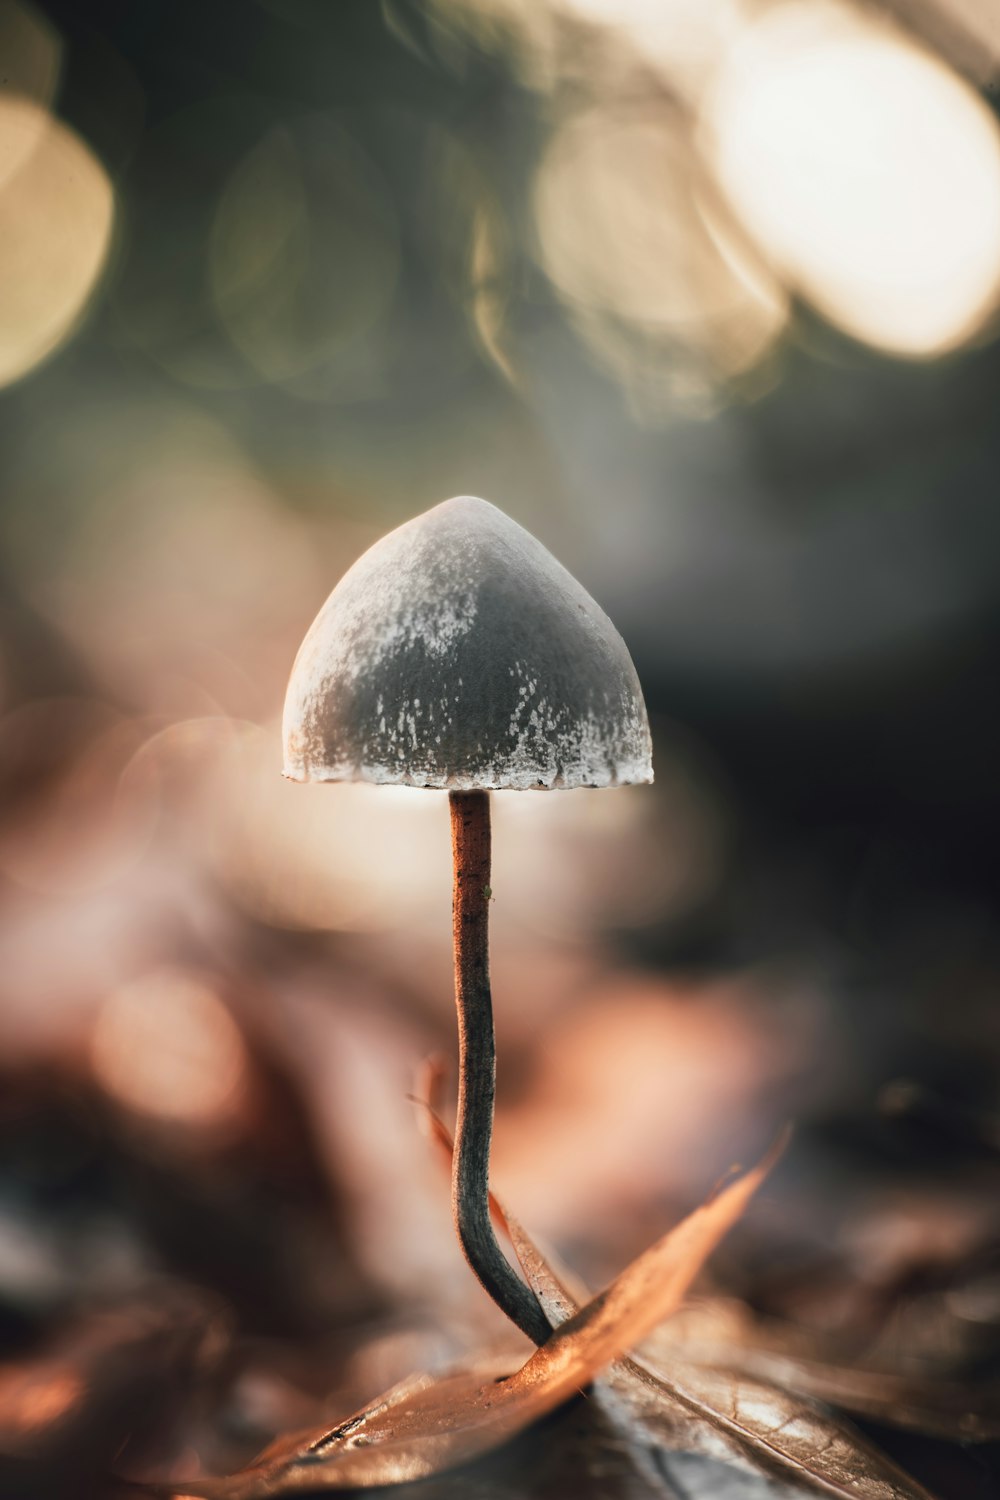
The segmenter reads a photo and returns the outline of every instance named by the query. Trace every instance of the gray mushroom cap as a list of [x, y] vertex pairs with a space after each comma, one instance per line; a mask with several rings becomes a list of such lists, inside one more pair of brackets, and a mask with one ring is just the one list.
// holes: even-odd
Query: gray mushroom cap
[[534, 537], [485, 500], [466, 496], [451, 499], [406, 523], [373, 545], [342, 578], [314, 620], [295, 660], [287, 691], [283, 724], [285, 776], [302, 781], [354, 780], [449, 789], [515, 789], [593, 787], [652, 781], [650, 733], [642, 692], [628, 650], [607, 616], [577, 581]]

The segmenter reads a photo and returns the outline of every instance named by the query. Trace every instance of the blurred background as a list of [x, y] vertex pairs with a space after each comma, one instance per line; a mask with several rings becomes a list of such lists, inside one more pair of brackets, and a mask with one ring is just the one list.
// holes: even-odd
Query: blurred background
[[[0, 1482], [17, 1495], [94, 1491], [111, 1460], [136, 1477], [232, 1468], [270, 1439], [502, 1334], [451, 1239], [447, 1184], [409, 1099], [422, 1058], [453, 1051], [447, 806], [439, 793], [283, 783], [277, 723], [298, 640], [345, 567], [386, 529], [456, 492], [485, 495], [540, 537], [605, 606], [632, 649], [654, 722], [656, 787], [495, 798], [494, 979], [500, 1070], [494, 1180], [521, 1218], [598, 1283], [794, 1117], [798, 1137], [767, 1191], [712, 1264], [715, 1286], [888, 1367], [974, 1379], [996, 1369], [1000, 1347], [998, 988], [1000, 397], [1000, 18], [977, 0], [252, 0], [0, 0]], [[878, 1435], [945, 1495], [995, 1494], [996, 1455]]]

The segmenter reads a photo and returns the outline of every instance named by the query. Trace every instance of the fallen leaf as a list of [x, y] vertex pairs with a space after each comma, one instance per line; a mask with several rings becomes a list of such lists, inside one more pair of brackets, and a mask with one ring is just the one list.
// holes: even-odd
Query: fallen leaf
[[[753, 1467], [819, 1493], [860, 1500], [928, 1500], [928, 1492], [846, 1422], [792, 1392], [728, 1371], [687, 1364], [672, 1366], [668, 1375], [630, 1360], [630, 1392], [638, 1395], [636, 1414], [646, 1431], [656, 1431], [659, 1405], [666, 1394], [690, 1417], [713, 1429], [733, 1451]], [[698, 1451], [713, 1452], [712, 1444], [706, 1440]]]
[[334, 1428], [275, 1444], [244, 1471], [227, 1478], [204, 1479], [157, 1489], [175, 1500], [260, 1500], [322, 1489], [363, 1488], [414, 1481], [467, 1462], [508, 1440], [582, 1391], [602, 1368], [640, 1340], [675, 1309], [709, 1253], [741, 1214], [775, 1159], [780, 1143], [759, 1166], [730, 1184], [630, 1264], [607, 1289], [573, 1312], [519, 1370], [464, 1370], [434, 1381], [418, 1378], [390, 1392]]
[[816, 1355], [817, 1337], [778, 1323], [757, 1321], [744, 1306], [725, 1299], [714, 1299], [690, 1310], [694, 1317], [674, 1317], [654, 1332], [638, 1352], [656, 1367], [679, 1357], [689, 1363], [732, 1370], [744, 1376], [799, 1393], [877, 1422], [952, 1441], [984, 1442], [1000, 1440], [1000, 1384], [994, 1381], [973, 1385], [881, 1369], [865, 1363], [848, 1363]]
[[[601, 1375], [594, 1390], [617, 1417], [640, 1431], [644, 1440], [727, 1459], [820, 1493], [850, 1500], [931, 1500], [927, 1491], [846, 1424], [787, 1390], [730, 1371], [688, 1363], [675, 1351], [668, 1374], [633, 1358], [620, 1359]], [[577, 1299], [566, 1286], [566, 1279], [511, 1215], [504, 1211], [505, 1223], [523, 1270], [551, 1322], [558, 1328], [574, 1316]]]
[[995, 1383], [974, 1387], [957, 1383], [836, 1365], [800, 1358], [747, 1350], [739, 1355], [735, 1365], [746, 1376], [793, 1388], [798, 1392], [868, 1419], [950, 1441], [989, 1442], [1000, 1440], [1000, 1387]]

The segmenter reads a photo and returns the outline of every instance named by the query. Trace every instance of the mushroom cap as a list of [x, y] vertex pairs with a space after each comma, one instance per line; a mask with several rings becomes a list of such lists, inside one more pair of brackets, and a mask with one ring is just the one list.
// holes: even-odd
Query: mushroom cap
[[485, 500], [463, 495], [436, 506], [377, 541], [345, 574], [314, 620], [296, 657], [287, 691], [283, 723], [285, 776], [302, 781], [355, 780], [457, 790], [593, 787], [652, 781], [651, 740], [641, 688], [626, 646], [605, 613], [564, 567], [529, 533]]

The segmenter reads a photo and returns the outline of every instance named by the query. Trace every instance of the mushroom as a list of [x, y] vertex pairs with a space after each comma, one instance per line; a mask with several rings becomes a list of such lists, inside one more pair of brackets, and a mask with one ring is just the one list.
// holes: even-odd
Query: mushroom
[[463, 495], [438, 505], [380, 539], [350, 568], [324, 604], [302, 643], [291, 673], [284, 710], [284, 775], [298, 781], [359, 781], [449, 790], [454, 868], [453, 939], [459, 1038], [459, 1089], [453, 1172], [453, 1213], [463, 1252], [482, 1285], [501, 1308], [535, 1343], [545, 1342], [550, 1328], [533, 1293], [502, 1254], [490, 1223], [488, 1177], [495, 1085], [495, 1053], [488, 959], [491, 836], [490, 791], [612, 786], [652, 781], [650, 732], [641, 689], [626, 645], [597, 603], [534, 537], [485, 500]]

